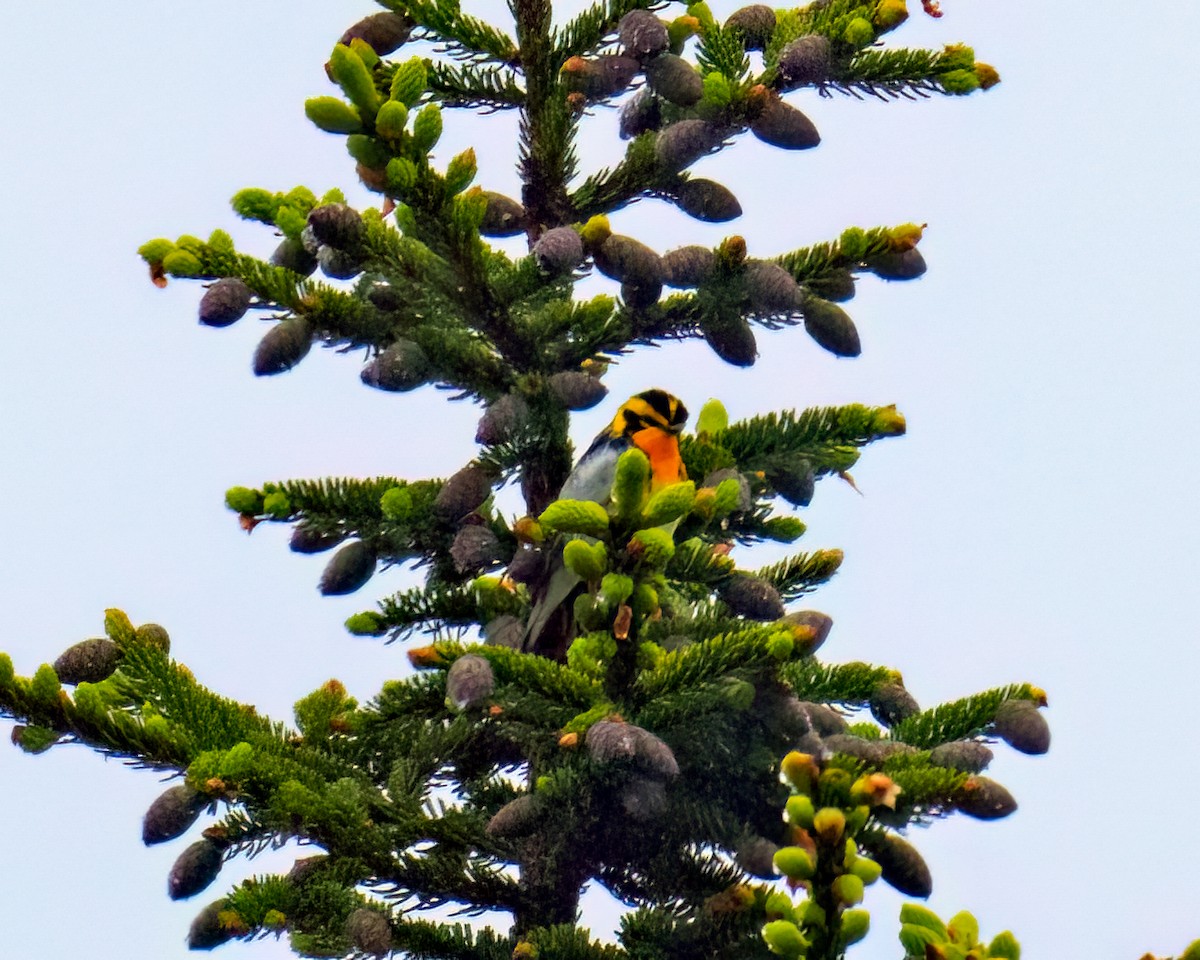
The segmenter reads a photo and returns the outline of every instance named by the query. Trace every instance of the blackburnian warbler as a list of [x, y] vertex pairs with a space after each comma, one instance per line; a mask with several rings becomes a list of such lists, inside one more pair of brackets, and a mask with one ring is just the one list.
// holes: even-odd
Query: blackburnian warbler
[[[678, 438], [689, 415], [681, 400], [657, 387], [635, 395], [621, 405], [610, 423], [598, 434], [572, 470], [559, 493], [559, 499], [594, 501], [605, 505], [609, 502], [619, 456], [635, 447], [645, 453], [650, 463], [651, 492], [686, 479], [686, 471], [680, 456]], [[562, 563], [561, 543], [549, 548], [557, 554], [550, 560], [546, 577], [533, 590], [533, 606], [527, 625], [523, 649], [562, 660], [573, 637], [572, 601], [581, 580]]]

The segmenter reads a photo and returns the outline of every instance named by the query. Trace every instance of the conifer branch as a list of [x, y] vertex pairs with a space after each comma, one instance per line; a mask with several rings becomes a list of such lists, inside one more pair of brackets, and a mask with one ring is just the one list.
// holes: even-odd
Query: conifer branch
[[993, 719], [1000, 705], [1008, 699], [1036, 699], [1029, 684], [1019, 684], [994, 689], [938, 706], [914, 715], [898, 723], [892, 730], [892, 737], [919, 748], [926, 749], [955, 740], [976, 736], [984, 732]]
[[667, 654], [656, 666], [641, 673], [633, 685], [632, 692], [637, 702], [645, 703], [661, 696], [719, 678], [735, 670], [744, 676], [779, 667], [779, 661], [769, 643], [777, 629], [773, 626], [745, 623], [742, 630], [718, 636], [700, 644], [696, 644]]
[[504, 33], [487, 23], [462, 12], [458, 0], [438, 2], [431, 0], [381, 0], [383, 5], [408, 16], [442, 43], [444, 51], [454, 57], [473, 60], [488, 59], [516, 66], [518, 54], [515, 42]]
[[798, 599], [833, 577], [843, 561], [843, 551], [834, 549], [798, 554], [772, 565], [758, 569], [754, 575], [774, 586], [785, 603]]
[[480, 606], [474, 591], [467, 587], [442, 585], [435, 589], [415, 588], [399, 592], [379, 602], [379, 613], [370, 614], [375, 628], [372, 632], [378, 635], [388, 634], [389, 642], [410, 638], [417, 631], [430, 634], [438, 634], [447, 628], [466, 629], [480, 620]]
[[798, 697], [804, 700], [825, 703], [835, 703], [859, 706], [866, 703], [875, 689], [881, 684], [894, 681], [894, 672], [887, 667], [878, 667], [859, 662], [843, 664], [823, 664], [812, 658], [806, 658], [787, 664], [780, 673], [790, 684]]
[[561, 64], [573, 56], [580, 56], [593, 52], [615, 32], [618, 21], [628, 12], [635, 9], [648, 9], [654, 5], [652, 0], [608, 0], [608, 2], [594, 4], [580, 13], [567, 24], [554, 33], [554, 58]]
[[429, 89], [434, 98], [447, 105], [456, 107], [485, 108], [495, 111], [510, 109], [520, 106], [525, 101], [525, 92], [518, 82], [516, 74], [509, 68], [498, 66], [477, 66], [473, 64], [451, 64], [439, 61], [429, 64]]

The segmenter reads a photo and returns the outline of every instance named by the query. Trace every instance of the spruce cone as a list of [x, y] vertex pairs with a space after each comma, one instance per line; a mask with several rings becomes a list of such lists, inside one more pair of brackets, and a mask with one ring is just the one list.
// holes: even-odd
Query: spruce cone
[[763, 142], [789, 150], [809, 149], [817, 146], [820, 142], [820, 135], [810, 119], [799, 110], [772, 94], [762, 111], [751, 124], [751, 132]]
[[541, 805], [533, 794], [526, 794], [516, 798], [503, 806], [490, 819], [485, 829], [490, 836], [501, 838], [512, 838], [525, 836], [533, 832], [543, 820]]
[[703, 97], [703, 81], [699, 72], [686, 59], [671, 53], [664, 53], [644, 63], [644, 69], [649, 86], [658, 95], [677, 106], [688, 107], [697, 103]]
[[286, 238], [276, 247], [269, 260], [272, 265], [287, 269], [302, 276], [309, 276], [317, 269], [317, 261], [315, 256], [308, 252], [298, 239]]
[[861, 345], [858, 333], [852, 321], [845, 311], [835, 304], [815, 297], [809, 297], [802, 308], [805, 328], [814, 341], [828, 351], [839, 357], [855, 357], [861, 353]]
[[641, 61], [665, 51], [669, 45], [669, 38], [666, 25], [650, 11], [642, 9], [634, 9], [625, 14], [618, 23], [618, 39], [627, 54]]
[[709, 153], [721, 143], [723, 138], [717, 126], [702, 119], [686, 119], [674, 123], [658, 134], [655, 143], [656, 159], [665, 172], [678, 173]]
[[736, 614], [752, 620], [765, 621], [777, 620], [784, 616], [785, 608], [778, 592], [774, 586], [767, 582], [751, 575], [741, 573], [732, 575], [720, 591], [720, 597]]
[[824, 276], [816, 279], [806, 281], [806, 286], [811, 292], [824, 299], [836, 302], [844, 302], [853, 298], [856, 292], [854, 275], [848, 268], [837, 268]]
[[661, 102], [647, 86], [637, 91], [622, 107], [619, 116], [619, 136], [623, 139], [630, 139], [643, 133], [659, 129], [662, 122]]
[[842, 716], [827, 705], [808, 701], [799, 701], [800, 707], [808, 721], [811, 730], [823, 737], [846, 732], [848, 726], [847, 722]]
[[654, 734], [636, 725], [621, 721], [601, 720], [593, 724], [588, 730], [585, 741], [589, 754], [594, 762], [602, 765], [626, 758], [634, 758], [645, 774], [658, 779], [671, 779], [679, 775], [679, 767], [673, 752], [667, 744]]
[[706, 341], [718, 356], [726, 362], [739, 367], [748, 367], [753, 365], [758, 355], [755, 336], [748, 322], [739, 316], [724, 317], [706, 316], [701, 319], [701, 330]]
[[274, 375], [288, 371], [302, 360], [311, 349], [312, 335], [308, 322], [303, 317], [293, 316], [279, 322], [272, 327], [258, 344], [253, 357], [252, 368], [256, 376]]
[[318, 588], [322, 595], [344, 595], [355, 592], [369, 580], [375, 571], [376, 558], [374, 552], [360, 539], [348, 543], [339, 549], [330, 560], [321, 575]]
[[778, 877], [774, 867], [774, 856], [779, 847], [774, 843], [762, 837], [752, 837], [740, 844], [735, 854], [735, 862], [747, 873], [759, 879], [774, 880]]
[[808, 460], [802, 458], [774, 466], [767, 470], [767, 479], [776, 493], [794, 506], [809, 506], [815, 491], [815, 475]]
[[295, 552], [305, 554], [312, 554], [322, 552], [340, 544], [345, 538], [345, 534], [337, 531], [330, 533], [322, 533], [312, 527], [299, 523], [294, 529], [289, 542], [290, 549]]
[[935, 765], [971, 774], [978, 774], [987, 767], [993, 757], [993, 752], [984, 743], [974, 740], [960, 740], [940, 745], [930, 751], [930, 762]]
[[386, 313], [395, 312], [406, 304], [402, 294], [395, 288], [384, 282], [376, 282], [370, 289], [367, 295], [369, 302], [378, 309]]
[[346, 46], [356, 38], [364, 41], [381, 57], [393, 52], [406, 42], [410, 35], [413, 25], [412, 21], [402, 15], [389, 12], [380, 12], [361, 19], [346, 30], [338, 41]]
[[373, 358], [360, 372], [360, 378], [365, 385], [391, 392], [403, 392], [410, 391], [428, 382], [429, 360], [424, 350], [415, 342], [400, 338]]
[[480, 572], [504, 558], [498, 539], [491, 529], [485, 526], [468, 525], [460, 529], [456, 535], [450, 548], [450, 554], [456, 569], [461, 573]]
[[562, 69], [562, 76], [568, 88], [590, 99], [600, 99], [610, 97], [620, 93], [628, 87], [641, 68], [639, 62], [632, 57], [617, 55], [602, 55], [593, 59], [574, 56], [568, 59]]
[[317, 237], [313, 230], [312, 226], [306, 223], [299, 236], [299, 240], [306, 251], [314, 257], [318, 255], [321, 246], [321, 242]]
[[313, 875], [318, 868], [329, 860], [328, 854], [320, 854], [295, 860], [291, 868], [286, 875], [286, 879], [293, 884], [301, 883], [307, 878]]
[[172, 866], [168, 878], [168, 893], [171, 899], [176, 900], [189, 898], [209, 886], [219, 873], [223, 859], [222, 847], [213, 841], [206, 838], [191, 845], [183, 851]]
[[646, 773], [658, 779], [671, 779], [679, 775], [679, 766], [674, 754], [670, 747], [656, 735], [639, 727], [637, 727], [636, 757], [639, 764]]
[[235, 938], [235, 933], [221, 925], [219, 914], [226, 909], [226, 901], [222, 899], [208, 904], [194, 919], [190, 926], [187, 938], [188, 950], [211, 950]]
[[352, 912], [346, 921], [346, 932], [354, 946], [360, 951], [373, 956], [382, 957], [388, 955], [392, 948], [391, 928], [387, 917], [379, 911], [360, 907]]
[[206, 798], [184, 783], [168, 789], [153, 801], [143, 818], [142, 838], [145, 845], [151, 845], [171, 840], [180, 836], [192, 826], [207, 803]]
[[583, 242], [578, 232], [569, 226], [548, 229], [535, 243], [531, 251], [541, 269], [552, 276], [562, 275], [574, 269], [584, 258]]
[[1036, 755], [1044, 754], [1049, 750], [1051, 736], [1049, 726], [1035, 703], [1029, 700], [1014, 699], [1005, 701], [997, 710], [993, 723], [993, 732], [1015, 749], [1025, 754]]
[[582, 411], [592, 408], [604, 398], [608, 391], [606, 386], [596, 377], [580, 371], [567, 371], [552, 375], [547, 382], [548, 388], [562, 406], [571, 411]]
[[889, 251], [872, 258], [867, 264], [870, 270], [882, 279], [903, 281], [919, 277], [927, 271], [926, 263], [920, 251], [915, 247], [904, 251]]
[[492, 667], [489, 661], [483, 657], [468, 653], [454, 661], [447, 673], [446, 685], [447, 697], [456, 709], [463, 710], [479, 705], [491, 695], [495, 686], [495, 679]]
[[621, 300], [630, 308], [636, 310], [644, 309], [656, 303], [662, 294], [662, 283], [650, 283], [642, 284], [626, 281], [621, 284]]
[[875, 719], [883, 726], [891, 727], [920, 711], [917, 701], [900, 683], [884, 683], [875, 688], [869, 699], [870, 710]]
[[849, 734], [839, 733], [824, 737], [822, 743], [823, 748], [829, 755], [836, 754], [842, 754], [862, 760], [870, 764], [880, 764], [883, 760], [886, 752], [882, 749], [883, 741], [869, 739]]
[[804, 610], [791, 613], [784, 617], [782, 622], [787, 624], [811, 628], [816, 636], [806, 645], [805, 654], [810, 655], [822, 646], [830, 633], [833, 623], [832, 618], [825, 614], [814, 610]]
[[673, 195], [676, 204], [681, 210], [694, 218], [703, 222], [725, 222], [739, 217], [743, 212], [737, 199], [731, 191], [721, 184], [711, 180], [700, 178], [692, 178], [682, 183], [675, 191]]
[[529, 407], [524, 398], [517, 394], [504, 394], [488, 406], [478, 423], [475, 438], [476, 442], [486, 445], [493, 445], [503, 443], [511, 439], [528, 421]]
[[71, 646], [60, 655], [53, 664], [53, 668], [60, 682], [64, 684], [97, 683], [111, 676], [118, 667], [121, 657], [120, 650], [112, 640], [105, 637], [85, 640]]
[[955, 808], [968, 815], [977, 819], [988, 820], [998, 819], [1008, 816], [1017, 809], [1017, 803], [1009, 791], [996, 781], [979, 776], [972, 776], [962, 786], [954, 798]]
[[199, 306], [199, 323], [218, 328], [230, 325], [246, 314], [253, 296], [252, 291], [240, 278], [227, 277], [218, 280], [208, 288], [202, 297]]
[[595, 265], [600, 272], [611, 279], [641, 287], [661, 285], [664, 275], [662, 259], [655, 251], [631, 237], [612, 234], [599, 246], [594, 255]]
[[917, 850], [905, 840], [895, 834], [878, 832], [860, 834], [860, 841], [882, 869], [882, 878], [899, 892], [907, 896], [927, 898], [932, 894], [932, 878], [927, 865]]
[[511, 615], [502, 615], [492, 619], [483, 627], [483, 634], [487, 645], [507, 647], [511, 649], [520, 649], [524, 637], [525, 625], [519, 618]]
[[487, 199], [483, 220], [478, 229], [483, 236], [497, 238], [516, 236], [524, 231], [525, 210], [519, 202], [496, 192], [485, 191], [484, 194]]
[[796, 38], [784, 46], [779, 55], [778, 68], [782, 78], [788, 87], [823, 83], [829, 78], [831, 67], [831, 53], [829, 40], [825, 36], [813, 34]]
[[751, 309], [760, 314], [788, 314], [800, 311], [804, 299], [801, 289], [790, 273], [777, 263], [759, 260], [747, 260], [744, 267], [744, 281]]
[[667, 811], [667, 800], [665, 788], [660, 781], [637, 777], [631, 780], [624, 786], [620, 798], [623, 810], [633, 821], [646, 822], [659, 818]]
[[716, 267], [716, 256], [711, 249], [697, 245], [689, 245], [671, 250], [663, 256], [664, 282], [673, 287], [680, 288], [688, 288], [697, 287], [711, 276]]
[[593, 761], [602, 765], [618, 760], [635, 756], [637, 749], [639, 728], [625, 722], [609, 720], [600, 720], [593, 724], [586, 733], [585, 744]]
[[433, 504], [433, 512], [441, 519], [447, 521], [457, 521], [480, 506], [491, 495], [493, 474], [481, 465], [473, 463], [459, 470], [444, 483]]
[[764, 50], [773, 33], [776, 25], [776, 14], [773, 8], [764, 4], [755, 4], [735, 10], [727, 19], [724, 25], [725, 30], [736, 30], [741, 33], [745, 50]]
[[322, 272], [331, 279], [348, 280], [354, 278], [363, 272], [363, 264], [356, 254], [330, 246], [322, 245], [318, 252], [317, 261]]
[[307, 225], [318, 242], [340, 250], [354, 250], [361, 243], [365, 230], [363, 219], [357, 210], [344, 203], [330, 203], [313, 208], [308, 215]]

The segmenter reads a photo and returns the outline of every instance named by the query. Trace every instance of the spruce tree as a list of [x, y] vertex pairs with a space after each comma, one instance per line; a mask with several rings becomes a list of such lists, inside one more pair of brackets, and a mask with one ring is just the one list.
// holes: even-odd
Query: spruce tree
[[[848, 229], [825, 244], [753, 257], [743, 237], [658, 251], [617, 231], [622, 207], [645, 197], [711, 223], [735, 220], [741, 208], [729, 187], [688, 173], [693, 163], [748, 134], [787, 151], [817, 147], [819, 131], [786, 97], [799, 88], [886, 98], [970, 94], [999, 80], [966, 46], [905, 50], [884, 40], [907, 16], [904, 0], [829, 0], [786, 11], [755, 4], [718, 19], [703, 3], [674, 10], [615, 0], [555, 24], [548, 1], [514, 0], [512, 24], [497, 27], [463, 13], [453, 1], [388, 2], [339, 38], [325, 67], [335, 90], [304, 105], [313, 123], [345, 141], [361, 182], [381, 195], [377, 208], [354, 210], [338, 190], [250, 188], [233, 197], [233, 210], [281, 235], [269, 260], [237, 251], [226, 232], [151, 241], [140, 250], [155, 283], [201, 279], [200, 322], [222, 328], [252, 314], [272, 322], [252, 360], [256, 375], [280, 375], [303, 360], [314, 344], [364, 352], [363, 384], [394, 393], [434, 384], [482, 407], [473, 457], [450, 478], [393, 477], [299, 480], [232, 488], [225, 501], [247, 531], [264, 522], [290, 525], [292, 550], [332, 553], [319, 585], [326, 595], [362, 591], [380, 565], [415, 564], [425, 580], [350, 618], [350, 633], [406, 643], [414, 675], [386, 681], [374, 701], [361, 706], [334, 680], [299, 699], [291, 726], [210, 691], [170, 655], [168, 631], [107, 610], [104, 637], [82, 641], [26, 679], [0, 656], [0, 709], [20, 722], [13, 739], [31, 753], [69, 739], [180, 776], [145, 813], [143, 840], [180, 844], [169, 895], [192, 898], [215, 884], [223, 861], [293, 837], [314, 845], [290, 872], [227, 888], [197, 915], [188, 936], [196, 950], [266, 933], [286, 934], [297, 954], [505, 958], [837, 957], [868, 933], [863, 887], [881, 879], [913, 898], [928, 896], [933, 878], [904, 828], [956, 812], [986, 820], [1009, 815], [1016, 801], [985, 773], [995, 739], [1031, 755], [1049, 748], [1043, 692], [1027, 684], [1001, 687], [922, 711], [893, 668], [818, 659], [832, 621], [798, 602], [837, 572], [841, 552], [816, 548], [759, 568], [741, 565], [755, 542], [799, 540], [817, 481], [848, 477], [864, 445], [905, 432], [897, 409], [859, 405], [770, 413], [731, 424], [719, 402], [704, 403], [679, 448], [688, 479], [652, 489], [648, 459], [637, 449], [622, 452], [602, 503], [558, 497], [575, 459], [567, 434], [569, 412], [622, 401], [605, 395], [605, 365], [633, 348], [699, 336], [728, 364], [752, 366], [761, 345], [787, 349], [787, 328], [801, 325], [819, 346], [841, 357], [859, 353], [859, 333], [843, 307], [863, 274], [903, 281], [923, 274], [919, 225]], [[504, 197], [480, 186], [475, 152], [438, 156], [443, 109], [520, 112], [522, 196]], [[982, 937], [966, 912], [945, 922], [915, 903], [901, 912], [900, 940], [908, 956], [1018, 957], [1011, 933]], [[577, 153], [577, 132], [607, 103], [620, 104], [625, 159], [609, 169], [591, 169]], [[579, 915], [579, 889], [596, 880], [630, 907], [615, 946], [595, 940]], [[445, 905], [511, 917], [486, 928], [432, 919], [417, 910]], [[549, 610], [546, 584], [565, 569], [573, 578], [566, 600]], [[575, 284], [596, 273], [611, 281], [609, 292], [581, 296]], [[548, 625], [532, 639], [529, 620], [540, 610]]]

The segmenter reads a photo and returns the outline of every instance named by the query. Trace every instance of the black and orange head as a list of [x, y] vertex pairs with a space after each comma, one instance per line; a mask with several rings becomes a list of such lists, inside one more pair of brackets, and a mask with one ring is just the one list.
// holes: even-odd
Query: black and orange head
[[620, 407], [610, 426], [611, 435], [629, 437], [645, 429], [656, 428], [673, 435], [681, 433], [688, 417], [687, 409], [679, 399], [663, 390], [656, 388], [634, 395]]

